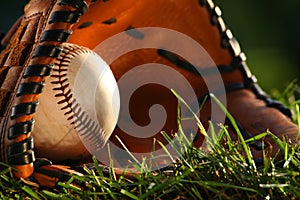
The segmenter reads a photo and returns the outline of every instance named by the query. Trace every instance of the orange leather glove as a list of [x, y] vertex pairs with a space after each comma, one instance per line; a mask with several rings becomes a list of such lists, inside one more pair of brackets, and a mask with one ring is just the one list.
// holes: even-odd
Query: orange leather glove
[[[236, 120], [246, 139], [269, 130], [281, 139], [284, 137], [293, 144], [299, 143], [297, 126], [291, 122], [291, 112], [280, 103], [272, 100], [259, 88], [254, 77], [248, 69], [245, 56], [241, 50], [239, 45], [222, 19], [220, 9], [210, 0], [158, 0], [154, 2], [147, 0], [140, 1], [128, 0], [93, 1], [85, 14], [81, 16], [87, 8], [82, 0], [70, 1], [66, 0], [54, 1], [36, 0], [29, 3], [25, 10], [25, 14], [2, 42], [7, 45], [0, 58], [1, 151], [1, 161], [7, 161], [20, 169], [22, 178], [31, 176], [34, 171], [33, 143], [30, 135], [37, 139], [34, 143], [36, 157], [46, 157], [55, 162], [64, 162], [62, 158], [56, 160], [56, 155], [66, 154], [65, 160], [73, 160], [85, 163], [90, 157], [81, 142], [73, 141], [75, 150], [79, 145], [84, 155], [81, 160], [64, 150], [64, 146], [49, 147], [40, 141], [51, 140], [63, 133], [54, 133], [50, 136], [42, 132], [34, 132], [32, 121], [34, 114], [39, 120], [39, 111], [36, 106], [43, 83], [50, 74], [51, 69], [64, 63], [54, 63], [60, 52], [61, 43], [67, 42], [71, 45], [78, 45], [92, 50], [108, 63], [119, 85], [121, 100], [121, 107], [118, 125], [111, 135], [109, 142], [117, 147], [110, 152], [116, 160], [116, 166], [127, 165], [127, 157], [118, 158], [123, 147], [115, 136], [119, 137], [123, 143], [131, 152], [143, 154], [152, 151], [154, 138], [168, 144], [159, 131], [164, 131], [171, 135], [178, 131], [177, 114], [178, 100], [166, 86], [171, 86], [185, 94], [187, 84], [193, 91], [197, 99], [186, 97], [187, 103], [201, 105], [208, 93], [213, 93], [225, 102], [228, 110]], [[152, 119], [149, 115], [149, 108], [155, 104], [163, 105], [166, 112], [166, 119], [160, 128], [152, 133], [134, 133], [136, 129], [131, 127], [130, 118], [137, 127], [145, 127], [153, 121], [160, 123], [159, 115]], [[224, 116], [214, 116], [215, 102], [208, 97], [200, 111], [199, 118], [207, 130], [211, 119], [215, 123], [227, 122]], [[265, 150], [269, 156], [275, 156], [279, 146], [267, 136], [264, 140], [266, 144]], [[262, 143], [258, 142], [251, 147], [255, 158], [262, 158]], [[164, 71], [153, 72], [150, 63], [154, 66], [165, 66], [167, 70], [181, 74], [177, 77]], [[136, 89], [127, 103], [126, 98], [129, 89], [146, 80], [147, 84]], [[194, 146], [201, 147], [205, 138], [198, 132], [194, 141]], [[229, 122], [231, 136], [237, 137]], [[137, 66], [144, 66], [141, 71], [135, 70]], [[41, 126], [37, 119], [35, 127]], [[127, 77], [133, 69], [134, 75]], [[182, 82], [179, 77], [183, 77], [186, 82]], [[159, 144], [154, 149], [160, 149]]]

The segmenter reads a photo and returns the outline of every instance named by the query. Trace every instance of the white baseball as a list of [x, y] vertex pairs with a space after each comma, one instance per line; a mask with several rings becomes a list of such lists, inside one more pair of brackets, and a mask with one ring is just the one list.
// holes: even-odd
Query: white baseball
[[116, 81], [108, 65], [94, 52], [87, 48], [72, 44], [65, 44], [62, 53], [55, 63], [51, 76], [47, 78], [45, 87], [42, 94], [39, 99], [39, 106], [35, 116], [35, 126], [33, 134], [35, 141], [35, 151], [38, 157], [46, 157], [53, 161], [74, 160], [80, 161], [89, 157], [92, 152], [100, 149], [108, 140], [116, 125], [120, 107], [119, 93]]

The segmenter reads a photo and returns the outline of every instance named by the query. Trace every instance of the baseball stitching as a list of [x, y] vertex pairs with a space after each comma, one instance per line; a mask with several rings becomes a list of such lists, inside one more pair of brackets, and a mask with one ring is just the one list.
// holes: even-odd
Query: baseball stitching
[[72, 60], [73, 59], [81, 54], [90, 53], [96, 54], [86, 48], [71, 44], [73, 45], [65, 45], [60, 55], [57, 59], [55, 63], [51, 77], [51, 83], [56, 94], [55, 95], [56, 98], [63, 98], [56, 103], [61, 106], [61, 110], [65, 111], [64, 114], [71, 125], [74, 125], [74, 129], [76, 129], [79, 135], [83, 137], [93, 149], [98, 149], [103, 147], [105, 139], [105, 131], [100, 127], [98, 123], [90, 119], [87, 113], [86, 113], [73, 95], [67, 75], [69, 67]]

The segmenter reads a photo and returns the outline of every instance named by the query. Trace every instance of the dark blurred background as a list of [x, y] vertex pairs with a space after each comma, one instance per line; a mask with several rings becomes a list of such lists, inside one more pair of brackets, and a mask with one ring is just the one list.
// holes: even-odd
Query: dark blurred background
[[247, 64], [258, 79], [261, 86], [267, 91], [269, 91], [274, 88], [282, 90], [293, 80], [300, 78], [300, 61], [299, 57], [300, 49], [300, 22], [299, 24], [300, 14], [299, 9], [300, 5], [300, 1], [287, 1], [285, 4], [284, 1], [254, 0], [233, 1], [215, 0], [215, 4], [219, 5], [223, 12], [224, 19], [227, 25], [232, 31], [236, 38], [239, 40], [243, 50], [247, 56]]
[[[289, 83], [293, 80], [299, 77], [300, 62], [299, 58], [300, 46], [300, 26], [298, 21], [300, 18], [299, 6], [300, 8], [300, 1], [291, 1], [285, 4], [283, 1], [255, 0], [233, 1], [215, 0], [215, 4], [220, 6], [223, 12], [224, 19], [227, 25], [232, 31], [236, 38], [239, 40], [243, 50], [246, 54], [248, 59], [248, 65], [252, 71], [257, 77], [261, 86], [267, 91], [276, 88], [282, 90]], [[1, 0], [0, 7], [0, 32], [5, 33], [13, 23], [23, 12], [23, 6], [29, 1], [25, 0]]]

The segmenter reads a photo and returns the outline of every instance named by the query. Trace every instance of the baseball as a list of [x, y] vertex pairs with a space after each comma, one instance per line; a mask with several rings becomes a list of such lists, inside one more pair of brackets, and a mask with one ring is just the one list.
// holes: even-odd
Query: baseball
[[74, 160], [83, 160], [89, 158], [93, 151], [96, 151], [103, 147], [109, 138], [116, 125], [118, 117], [120, 104], [119, 93], [116, 81], [108, 65], [94, 52], [87, 48], [72, 44], [65, 44], [62, 53], [56, 61], [51, 75], [46, 81], [46, 85], [42, 94], [39, 100], [39, 107], [35, 117], [35, 126], [33, 134], [35, 141], [35, 147], [38, 157], [46, 157], [53, 161]]

